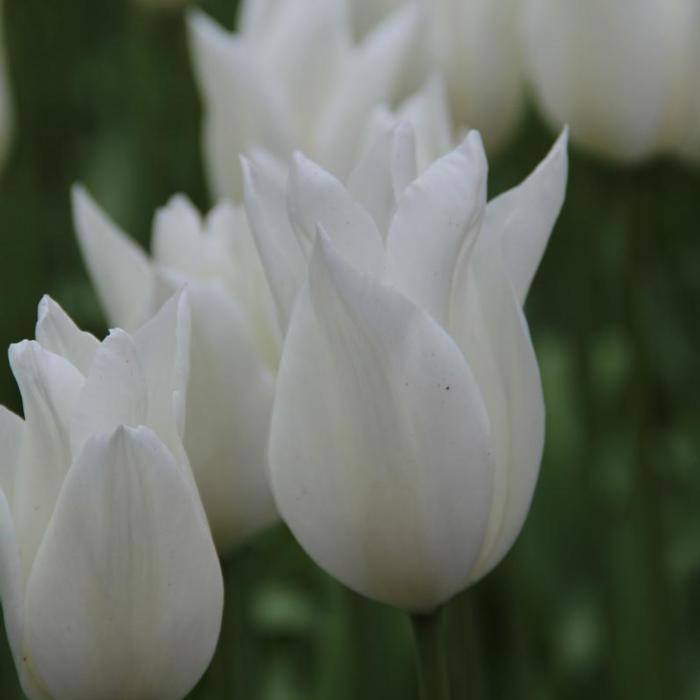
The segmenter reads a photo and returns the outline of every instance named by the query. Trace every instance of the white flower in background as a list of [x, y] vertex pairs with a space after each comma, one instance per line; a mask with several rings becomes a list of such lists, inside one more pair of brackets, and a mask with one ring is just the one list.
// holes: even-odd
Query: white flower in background
[[412, 611], [428, 611], [492, 569], [511, 547], [526, 518], [538, 474], [544, 435], [544, 406], [539, 374], [522, 305], [564, 198], [567, 167], [565, 134], [542, 163], [520, 186], [486, 204], [487, 165], [479, 135], [472, 131], [463, 143], [417, 177], [412, 131], [403, 123], [370, 148], [345, 188], [335, 177], [299, 154], [291, 167], [285, 211], [264, 172], [245, 162], [246, 207], [282, 322], [288, 328], [279, 370], [271, 426], [269, 457], [272, 486], [281, 514], [311, 558], [345, 584], [370, 597]]
[[379, 139], [402, 121], [408, 123], [413, 130], [415, 139], [417, 174], [421, 173], [437, 159], [451, 150], [457, 145], [445, 89], [444, 81], [439, 73], [434, 73], [420, 89], [405, 100], [393, 111], [388, 105], [381, 105], [375, 109], [368, 121], [363, 141], [365, 146], [361, 151], [361, 155]]
[[155, 216], [151, 259], [97, 207], [84, 190], [75, 188], [73, 199], [75, 225], [83, 257], [109, 322], [128, 329], [136, 328], [153, 314], [165, 298], [186, 284], [192, 311], [191, 365], [186, 408], [187, 416], [184, 441], [218, 549], [223, 553], [251, 534], [275, 521], [277, 515], [267, 482], [265, 455], [274, 381], [281, 341], [273, 304], [242, 209], [224, 203], [213, 210], [204, 221], [187, 198], [176, 196]]
[[4, 3], [0, 1], [0, 168], [2, 168], [6, 162], [12, 141], [13, 129], [13, 108], [6, 61], [4, 22]]
[[[401, 84], [409, 91], [415, 90], [428, 74], [437, 70], [444, 76], [453, 123], [460, 128], [479, 129], [489, 151], [495, 151], [506, 146], [521, 118], [525, 101], [524, 79], [518, 37], [518, 15], [521, 0], [420, 0], [425, 19], [425, 27], [410, 59], [405, 62]], [[360, 33], [401, 4], [398, 0], [350, 0], [355, 27]]]
[[390, 100], [397, 87], [403, 64], [413, 50], [418, 27], [418, 14], [415, 3], [410, 3], [379, 25], [359, 44], [353, 43], [344, 0], [250, 0], [242, 5], [240, 31], [231, 34], [198, 11], [190, 15], [190, 30], [193, 61], [205, 108], [203, 147], [212, 192], [216, 199], [240, 199], [242, 186], [239, 162], [239, 154], [249, 154], [252, 148], [264, 149], [283, 162], [287, 161], [294, 149], [302, 148], [339, 176], [345, 177], [352, 167], [362, 130], [373, 107], [380, 102]]
[[45, 296], [40, 305], [35, 341], [24, 341], [10, 347], [10, 363], [22, 395], [24, 420], [0, 406], [0, 588], [6, 629], [24, 691], [31, 700], [130, 700], [183, 698], [196, 683], [211, 659], [218, 638], [223, 602], [223, 583], [214, 545], [181, 442], [188, 363], [189, 314], [185, 298], [173, 298], [148, 324], [132, 335], [116, 329], [102, 342], [79, 330], [57, 304]]
[[695, 0], [593, 0], [525, 0], [523, 10], [523, 41], [530, 78], [543, 115], [554, 125], [570, 125], [572, 141], [596, 154], [623, 162], [635, 162], [659, 153], [679, 152], [688, 156], [700, 156], [699, 118], [700, 102], [693, 107], [693, 97], [700, 94], [698, 67], [700, 56], [700, 4]]

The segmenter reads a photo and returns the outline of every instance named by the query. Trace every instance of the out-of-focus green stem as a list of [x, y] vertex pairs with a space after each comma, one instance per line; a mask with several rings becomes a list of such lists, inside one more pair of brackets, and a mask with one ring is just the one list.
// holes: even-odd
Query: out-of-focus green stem
[[440, 633], [441, 608], [429, 614], [412, 615], [412, 622], [416, 643], [420, 694], [420, 700], [449, 700], [450, 696], [446, 660]]

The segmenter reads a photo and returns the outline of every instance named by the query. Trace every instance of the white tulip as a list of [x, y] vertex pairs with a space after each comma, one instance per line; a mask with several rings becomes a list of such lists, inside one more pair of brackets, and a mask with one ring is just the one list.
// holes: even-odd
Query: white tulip
[[218, 638], [223, 602], [223, 583], [214, 545], [181, 442], [188, 363], [189, 314], [185, 298], [173, 298], [148, 324], [132, 335], [116, 329], [102, 342], [79, 330], [57, 304], [45, 296], [40, 305], [35, 341], [24, 341], [10, 348], [10, 362], [21, 393], [25, 419], [0, 407], [0, 590], [9, 642], [25, 693], [33, 700], [130, 700], [183, 698], [196, 683], [211, 659]]
[[195, 11], [190, 18], [191, 50], [205, 108], [203, 144], [211, 189], [217, 199], [240, 199], [242, 186], [238, 157], [260, 147], [285, 162], [295, 148], [302, 148], [343, 178], [351, 169], [362, 130], [372, 108], [378, 103], [389, 99], [396, 89], [402, 66], [413, 47], [418, 28], [418, 9], [412, 2], [384, 21], [359, 44], [353, 44], [344, 0], [250, 0], [243, 3], [240, 33], [229, 33], [201, 13]]
[[544, 410], [539, 372], [521, 307], [563, 201], [567, 170], [565, 133], [541, 165], [518, 187], [486, 203], [487, 164], [479, 136], [473, 131], [460, 146], [433, 164], [417, 180], [411, 130], [402, 124], [380, 140], [358, 167], [363, 173], [348, 190], [333, 176], [299, 154], [290, 169], [287, 225], [278, 201], [258, 168], [245, 162], [246, 206], [280, 315], [288, 328], [277, 380], [269, 449], [271, 481], [281, 515], [312, 559], [357, 592], [411, 611], [428, 611], [492, 569], [508, 551], [523, 525], [536, 483], [543, 444]]
[[[439, 71], [446, 82], [452, 121], [462, 129], [479, 129], [490, 152], [497, 151], [508, 143], [520, 121], [524, 107], [525, 87], [518, 37], [520, 0], [420, 0], [425, 19], [423, 32], [403, 70], [401, 83], [404, 93], [415, 90], [432, 71]], [[350, 0], [356, 30], [361, 33], [401, 4], [400, 0]]]
[[693, 156], [693, 132], [697, 134], [697, 111], [693, 112], [692, 100], [697, 82], [697, 61], [700, 56], [700, 3], [694, 0], [548, 0], [525, 0], [523, 10], [523, 39], [530, 77], [541, 109], [546, 118], [556, 126], [566, 123], [570, 126], [572, 140], [593, 153], [622, 162], [636, 162], [659, 153], [680, 152]]
[[176, 289], [186, 285], [192, 309], [193, 332], [184, 442], [219, 551], [228, 551], [246, 537], [275, 521], [277, 514], [267, 482], [265, 452], [273, 392], [273, 379], [279, 357], [280, 333], [273, 304], [242, 209], [226, 204], [216, 207], [204, 221], [190, 202], [179, 195], [156, 215], [153, 233], [153, 258], [148, 256], [98, 208], [83, 189], [75, 188], [73, 200], [75, 225], [83, 256], [109, 322], [130, 329], [140, 326]]

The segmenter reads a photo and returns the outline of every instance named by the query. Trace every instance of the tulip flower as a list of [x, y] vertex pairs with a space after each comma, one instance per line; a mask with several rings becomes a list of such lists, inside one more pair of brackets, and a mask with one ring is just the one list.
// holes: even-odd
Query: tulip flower
[[697, 92], [697, 67], [700, 54], [700, 5], [694, 0], [619, 0], [612, 2], [605, 0], [525, 0], [523, 8], [523, 40], [530, 78], [543, 115], [554, 125], [569, 124], [573, 141], [595, 154], [623, 163], [634, 163], [657, 154], [676, 152], [691, 157], [700, 155], [700, 145], [697, 138], [698, 107], [693, 108], [692, 99]]
[[192, 309], [193, 331], [184, 441], [218, 549], [226, 553], [241, 540], [275, 521], [277, 515], [265, 474], [265, 450], [280, 339], [275, 310], [242, 209], [226, 204], [217, 206], [205, 220], [185, 197], [175, 197], [156, 215], [153, 233], [153, 258], [148, 256], [98, 208], [83, 189], [75, 188], [73, 199], [75, 225], [83, 256], [109, 322], [129, 330], [136, 328], [155, 312], [164, 299], [186, 284]]
[[216, 199], [240, 200], [242, 186], [238, 158], [256, 148], [265, 150], [285, 163], [295, 148], [300, 148], [312, 155], [339, 176], [345, 177], [351, 169], [362, 130], [373, 107], [380, 102], [389, 100], [397, 87], [402, 66], [413, 47], [418, 27], [418, 11], [412, 2], [379, 25], [359, 44], [353, 44], [344, 0], [283, 0], [273, 3], [250, 0], [242, 5], [241, 30], [230, 34], [200, 12], [190, 16], [191, 51], [205, 109], [203, 145], [211, 189]]
[[181, 442], [188, 363], [189, 323], [186, 299], [175, 298], [133, 336], [116, 329], [101, 343], [78, 329], [58, 305], [46, 296], [40, 304], [35, 341], [24, 341], [10, 347], [10, 363], [23, 399], [24, 419], [0, 407], [0, 588], [7, 634], [24, 691], [31, 700], [128, 700], [184, 698], [205, 670], [217, 643], [223, 603], [222, 577], [213, 542]]
[[[476, 129], [480, 131], [489, 150], [494, 152], [505, 147], [513, 135], [522, 115], [525, 93], [525, 81], [521, 65], [519, 38], [518, 34], [520, 0], [421, 0], [421, 8], [424, 14], [424, 28], [410, 60], [405, 62], [400, 85], [408, 92], [415, 90], [431, 72], [439, 71], [446, 82], [452, 121], [458, 127]], [[401, 4], [400, 0], [350, 0], [355, 25], [360, 33]]]
[[475, 132], [416, 178], [412, 131], [403, 124], [368, 152], [349, 188], [304, 156], [297, 155], [291, 167], [287, 194], [289, 218], [286, 223], [262, 172], [244, 162], [247, 210], [281, 318], [287, 325], [271, 422], [269, 457], [272, 488], [281, 514], [304, 549], [324, 569], [357, 592], [412, 612], [428, 612], [491, 570], [511, 547], [525, 521], [537, 479], [544, 437], [544, 404], [538, 369], [522, 306], [563, 200], [567, 169], [565, 134], [540, 166], [519, 186], [486, 204], [487, 164], [480, 137]]

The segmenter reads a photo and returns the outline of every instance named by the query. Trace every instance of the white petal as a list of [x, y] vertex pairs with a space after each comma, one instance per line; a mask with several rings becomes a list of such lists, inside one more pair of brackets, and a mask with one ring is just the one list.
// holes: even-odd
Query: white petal
[[195, 283], [189, 286], [188, 292], [192, 308], [192, 339], [190, 379], [188, 393], [185, 444], [217, 546], [221, 552], [226, 552], [245, 538], [274, 521], [277, 516], [267, 479], [266, 452], [269, 421], [272, 403], [273, 379], [262, 358], [257, 354], [247, 320], [231, 297], [215, 286]]
[[240, 199], [242, 192], [242, 182], [238, 157], [253, 145], [261, 143], [278, 156], [284, 158], [288, 157], [296, 140], [293, 136], [289, 122], [285, 117], [287, 108], [278, 91], [263, 70], [252, 46], [245, 39], [227, 32], [201, 12], [193, 10], [188, 21], [191, 51], [196, 75], [205, 105], [204, 151], [211, 187], [216, 199]]
[[369, 146], [348, 178], [348, 190], [353, 196], [372, 216], [381, 234], [385, 236], [389, 229], [391, 219], [396, 209], [396, 205], [405, 187], [416, 178], [415, 142], [413, 129], [407, 123], [400, 123], [389, 128], [382, 129], [375, 134]]
[[277, 8], [279, 4], [279, 0], [247, 0], [240, 4], [239, 11], [238, 25], [242, 34], [252, 38], [258, 39], [262, 38], [265, 34], [271, 18], [273, 14], [273, 8]]
[[91, 365], [96, 351], [99, 346], [99, 342], [92, 334], [80, 330], [62, 308], [46, 294], [40, 302], [38, 310], [38, 320], [36, 326], [36, 339], [44, 348], [65, 358], [79, 370], [83, 375], [87, 374]]
[[24, 693], [31, 700], [47, 700], [45, 695], [38, 686], [30, 671], [24, 646], [24, 600], [19, 556], [15, 531], [10, 509], [4, 493], [0, 491], [0, 557], [0, 600], [2, 604], [5, 631]]
[[420, 12], [416, 3], [409, 3], [377, 27], [373, 31], [355, 51], [336, 83], [336, 90], [329, 96], [329, 100], [318, 121], [314, 152], [321, 163], [338, 176], [345, 178], [353, 166], [364, 126], [376, 104], [389, 102], [397, 88], [403, 66], [413, 47], [419, 27]]
[[433, 320], [397, 293], [350, 268], [319, 239], [311, 266], [309, 282], [302, 292], [291, 322], [278, 377], [270, 440], [270, 465], [273, 490], [282, 515], [304, 548], [318, 564], [352, 588], [375, 599], [413, 611], [431, 610], [466, 585], [481, 545], [490, 507], [491, 471], [488, 420], [478, 388], [460, 350]]
[[495, 446], [495, 459], [493, 504], [486, 537], [474, 575], [475, 580], [489, 572], [509, 550], [520, 531], [528, 512], [539, 472], [544, 440], [544, 402], [538, 366], [521, 306], [509, 281], [503, 260], [499, 237], [480, 233], [472, 258], [462, 260], [456, 275], [451, 320], [451, 332], [469, 361], [486, 402]]
[[466, 249], [473, 241], [485, 207], [487, 164], [480, 137], [476, 132], [471, 132], [462, 145], [435, 163], [405, 191], [391, 225], [387, 245], [390, 280], [409, 298], [435, 318], [441, 325], [446, 325], [454, 269], [460, 254], [466, 255]]
[[349, 51], [350, 38], [345, 3], [337, 0], [287, 0], [278, 3], [278, 11], [272, 15], [264, 36], [259, 40], [261, 59], [270, 75], [274, 75], [286, 101], [292, 108], [285, 117], [294, 124], [294, 131], [303, 136], [297, 145], [310, 147], [316, 119], [330, 92], [335, 88], [338, 76]]
[[71, 460], [69, 422], [75, 409], [84, 380], [80, 372], [63, 358], [44, 349], [35, 341], [24, 341], [9, 348], [10, 364], [21, 393], [25, 418], [25, 433], [15, 477], [15, 493], [13, 503], [24, 581], [27, 576], [46, 526], [53, 511], [55, 502]]
[[18, 460], [25, 433], [24, 422], [21, 418], [4, 407], [0, 405], [0, 489], [5, 495], [9, 503], [12, 504], [14, 497], [15, 480], [18, 464]]
[[535, 273], [543, 256], [548, 240], [564, 201], [568, 169], [567, 146], [568, 132], [566, 128], [546, 157], [530, 175], [518, 186], [497, 197], [488, 204], [483, 226], [484, 236], [501, 236], [507, 270], [518, 299], [523, 304]]
[[121, 230], [111, 221], [82, 187], [75, 186], [72, 191], [73, 219], [82, 255], [101, 304], [110, 324], [129, 330], [138, 327], [148, 316], [153, 284], [152, 274], [149, 262], [143, 251]]
[[600, 155], [626, 162], [635, 162], [654, 154], [666, 140], [666, 130], [675, 131], [668, 110], [675, 102], [676, 93], [687, 94], [687, 87], [677, 84], [685, 32], [684, 22], [686, 11], [693, 3], [650, 0], [589, 0], [585, 2], [562, 2], [558, 0], [528, 0], [523, 7], [523, 47], [529, 75], [542, 111], [550, 122], [560, 128], [564, 124], [570, 125], [572, 141]]
[[138, 330], [132, 337], [147, 389], [147, 402], [148, 410], [144, 424], [155, 430], [176, 457], [179, 443], [184, 433], [190, 354], [191, 317], [187, 292], [182, 292], [169, 299], [152, 319]]
[[454, 147], [453, 136], [453, 130], [444, 82], [440, 74], [433, 74], [421, 89], [402, 103], [397, 112], [398, 117], [409, 122], [415, 130], [416, 152], [416, 159], [418, 166], [418, 172], [423, 172], [436, 160]]
[[[525, 86], [517, 27], [522, 0], [457, 0], [431, 0], [428, 4], [431, 16], [430, 27], [432, 31], [431, 48], [433, 62], [446, 80], [452, 115], [456, 126], [480, 130], [489, 152], [505, 145], [519, 123], [524, 108]], [[543, 41], [547, 43], [550, 36], [544, 36]], [[566, 0], [561, 4], [573, 4]]]
[[290, 171], [288, 190], [289, 217], [304, 249], [310, 254], [315, 238], [317, 227], [321, 226], [328, 234], [343, 257], [360, 270], [379, 276], [383, 275], [384, 263], [384, 244], [376, 225], [369, 212], [356, 202], [345, 187], [335, 177], [298, 152], [294, 157]]
[[179, 700], [189, 692], [206, 668], [217, 642], [222, 608], [222, 576], [208, 529], [193, 492], [177, 469], [172, 456], [150, 429], [121, 427], [112, 434], [91, 438], [69, 473], [31, 575], [27, 591], [27, 645], [38, 674], [54, 700], [132, 700], [152, 698]]
[[201, 270], [201, 262], [203, 246], [202, 219], [199, 212], [185, 196], [178, 195], [171, 198], [167, 205], [159, 209], [154, 220], [153, 227], [152, 249], [154, 261], [159, 265], [170, 268], [187, 275], [198, 275]]
[[282, 330], [286, 329], [295, 299], [306, 275], [307, 263], [302, 249], [290, 223], [287, 208], [285, 188], [264, 169], [259, 167], [246, 159], [242, 159], [241, 163], [244, 175], [245, 193], [245, 206], [254, 240], [276, 305], [279, 323]]
[[145, 375], [134, 341], [128, 334], [116, 328], [99, 346], [80, 396], [71, 425], [71, 446], [73, 455], [78, 455], [84, 443], [94, 434], [113, 431], [120, 424], [135, 426], [146, 423], [148, 412], [148, 394]]

